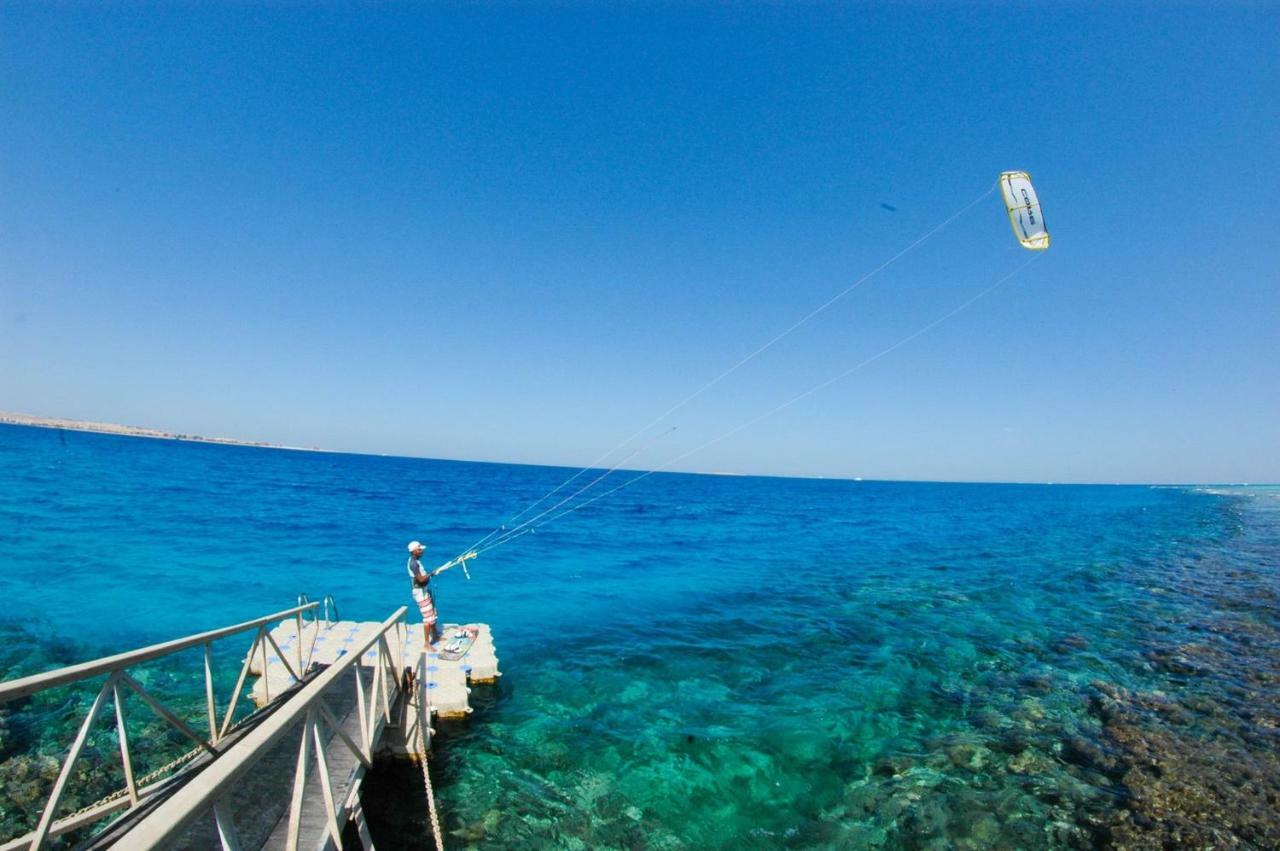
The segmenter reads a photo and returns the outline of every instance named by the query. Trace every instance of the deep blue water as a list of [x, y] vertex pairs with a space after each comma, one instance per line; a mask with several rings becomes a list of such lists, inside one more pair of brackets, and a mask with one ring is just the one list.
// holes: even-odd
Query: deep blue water
[[[1195, 797], [1194, 742], [1211, 738], [1260, 766], [1263, 803], [1271, 786], [1280, 679], [1250, 674], [1276, 664], [1280, 492], [1271, 489], [935, 484], [662, 475], [654, 476], [479, 559], [468, 582], [455, 570], [437, 582], [443, 617], [492, 624], [505, 677], [469, 723], [447, 730], [438, 743], [437, 782], [446, 824], [456, 844], [581, 847], [1083, 847], [1169, 833], [1181, 816], [1175, 805], [1153, 825], [1136, 747], [1163, 747], [1161, 759], [1184, 768], [1185, 784], [1157, 777], [1176, 801]], [[442, 562], [567, 476], [561, 469], [269, 450], [0, 426], [0, 674], [15, 675], [288, 608], [299, 593], [336, 596], [344, 618], [380, 619], [408, 601], [403, 544], [420, 537]], [[0, 718], [0, 759], [34, 748], [56, 753], [55, 724], [24, 724], [26, 709]], [[1255, 813], [1220, 827], [1241, 843], [1263, 847], [1276, 817]], [[1172, 727], [1163, 700], [1189, 713]], [[1253, 806], [1249, 800], [1220, 802], [1219, 811]], [[192, 665], [190, 691], [202, 688]]]

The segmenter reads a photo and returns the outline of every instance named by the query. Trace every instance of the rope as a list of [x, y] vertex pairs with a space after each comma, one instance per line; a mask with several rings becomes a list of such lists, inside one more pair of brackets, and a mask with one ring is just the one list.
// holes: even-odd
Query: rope
[[[643, 444], [589, 483], [531, 519], [508, 531], [508, 525], [526, 514], [533, 508], [590, 470], [595, 468], [598, 463], [631, 440], [630, 438], [590, 465], [579, 470], [573, 475], [492, 531], [464, 551], [464, 553], [475, 551], [497, 535], [527, 526], [589, 489], [619, 469], [626, 463], [659, 439], [676, 430], [676, 427], [671, 427], [647, 443]], [[460, 559], [462, 554], [452, 561]]]
[[[526, 521], [509, 529], [502, 527], [502, 534], [498, 538], [507, 539], [515, 533], [527, 528], [531, 531], [540, 519], [574, 499], [617, 471], [625, 463], [638, 454], [650, 444], [643, 444], [616, 464], [568, 496]], [[469, 551], [477, 555], [492, 546], [481, 549], [472, 547]], [[675, 430], [674, 427], [667, 430], [663, 435]], [[492, 532], [486, 539], [493, 537]]]
[[985, 191], [937, 225], [888, 259], [779, 333], [767, 342], [709, 381], [653, 421], [646, 429], [687, 405], [703, 393], [828, 309], [885, 269], [943, 229], [994, 192], [996, 188], [994, 184]]
[[668, 417], [687, 406], [703, 394], [847, 296], [878, 274], [935, 235], [996, 191], [997, 185], [993, 184], [979, 195], [893, 255], [793, 323], [760, 346], [708, 381], [587, 466], [579, 470], [471, 545], [462, 552], [493, 548], [489, 544], [495, 539], [506, 539], [509, 533], [525, 527], [576, 497], [613, 473], [635, 454], [623, 459], [589, 484], [535, 517], [509, 530], [507, 527], [562, 490], [590, 470], [596, 468], [614, 453], [627, 446]]
[[435, 840], [436, 851], [444, 851], [441, 829], [438, 817], [433, 789], [428, 766], [428, 760], [425, 755], [421, 761], [422, 770], [426, 791], [428, 806], [428, 812]]
[[664, 470], [690, 456], [722, 441], [739, 432], [768, 418], [868, 366], [958, 315], [1011, 280], [1042, 255], [1037, 253], [1016, 268], [956, 307], [866, 359], [794, 396], [778, 405], [669, 460], [660, 466], [637, 475], [617, 486], [594, 496], [518, 534], [501, 536], [476, 552], [482, 554], [576, 511]]
[[[137, 788], [141, 789], [160, 777], [181, 765], [192, 760], [200, 754], [207, 752], [202, 748], [195, 748], [154, 771], [136, 779], [135, 783]], [[74, 818], [104, 805], [126, 797], [128, 793], [127, 788], [109, 794], [97, 801], [87, 805], [70, 814], [65, 818]]]
[[[421, 757], [420, 761], [426, 795], [429, 819], [432, 829], [435, 843], [436, 851], [444, 851], [442, 833], [439, 821], [433, 787], [429, 771], [425, 726], [429, 721], [429, 712], [420, 711], [418, 738]], [[427, 698], [427, 688], [425, 683], [419, 683], [419, 699], [425, 702]]]
[[[200, 755], [207, 752], [204, 747], [196, 747], [156, 769], [142, 776], [135, 779], [135, 785], [139, 790], [148, 785]], [[125, 788], [109, 794], [94, 803], [89, 804], [70, 814], [68, 818], [78, 816], [105, 804], [110, 803], [127, 796], [129, 790]], [[249, 721], [255, 719], [257, 713], [255, 712], [232, 725], [222, 738], [224, 739]]]

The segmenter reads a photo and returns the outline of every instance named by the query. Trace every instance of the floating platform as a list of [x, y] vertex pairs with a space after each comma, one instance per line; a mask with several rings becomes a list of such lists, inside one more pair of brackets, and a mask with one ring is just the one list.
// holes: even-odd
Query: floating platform
[[[300, 657], [304, 672], [315, 665], [328, 666], [357, 647], [363, 646], [380, 631], [379, 622], [334, 621], [303, 621], [300, 645], [297, 621], [289, 618], [269, 631], [275, 647], [268, 646], [264, 658], [260, 650], [250, 662], [250, 673], [257, 677], [251, 692], [252, 700], [260, 707], [293, 686], [296, 680], [290, 668], [297, 670]], [[430, 710], [437, 718], [462, 718], [473, 712], [469, 702], [470, 683], [493, 683], [501, 674], [490, 627], [484, 623], [463, 625], [449, 624], [441, 625], [437, 648], [443, 649], [460, 629], [475, 628], [476, 640], [459, 659], [442, 659], [440, 653], [428, 650], [423, 667]], [[387, 640], [393, 657], [401, 661], [400, 670], [418, 671], [424, 647], [423, 631], [420, 624], [406, 624]], [[374, 646], [360, 662], [361, 667], [372, 667], [377, 662], [377, 650]], [[277, 646], [287, 661], [287, 666], [276, 651]]]

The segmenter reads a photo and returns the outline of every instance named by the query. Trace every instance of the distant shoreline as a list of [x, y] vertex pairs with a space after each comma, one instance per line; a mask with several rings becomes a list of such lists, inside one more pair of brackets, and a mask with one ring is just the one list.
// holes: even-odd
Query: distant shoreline
[[0, 411], [0, 424], [36, 427], [168, 440], [191, 442], [319, 452], [326, 451], [316, 447], [305, 447], [289, 446], [262, 441], [250, 441], [238, 439], [169, 432], [161, 430], [127, 425], [38, 416]]
[[[575, 466], [563, 464], [541, 464], [511, 460], [483, 460], [330, 449], [279, 444], [267, 442], [169, 432], [153, 428], [40, 416], [0, 411], [0, 425], [14, 425], [166, 440], [334, 454], [444, 461], [460, 463], [545, 467], [549, 469], [576, 470]], [[905, 479], [840, 475], [789, 475], [726, 471], [664, 470], [663, 473], [734, 478], [755, 478], [886, 483], [962, 484], [967, 485], [1112, 486], [1192, 488], [1234, 487], [1278, 487], [1280, 483], [1208, 482], [1030, 481], [958, 480], [936, 479]], [[650, 473], [658, 471], [619, 466], [622, 471]]]

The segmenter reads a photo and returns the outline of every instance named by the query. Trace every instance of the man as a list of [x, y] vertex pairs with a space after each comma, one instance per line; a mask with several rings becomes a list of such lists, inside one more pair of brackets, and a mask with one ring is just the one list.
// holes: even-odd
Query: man
[[416, 540], [408, 544], [409, 557], [407, 569], [411, 579], [411, 586], [413, 597], [423, 618], [424, 639], [428, 649], [434, 649], [434, 641], [437, 636], [437, 615], [429, 586], [430, 578], [439, 571], [428, 571], [421, 564], [419, 559], [425, 551], [425, 546]]

